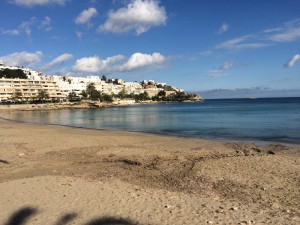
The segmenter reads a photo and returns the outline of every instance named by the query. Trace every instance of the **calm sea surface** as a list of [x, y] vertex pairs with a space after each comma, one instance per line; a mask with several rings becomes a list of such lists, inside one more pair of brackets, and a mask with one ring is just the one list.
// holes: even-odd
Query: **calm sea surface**
[[85, 128], [145, 132], [150, 133], [205, 138], [228, 139], [235, 140], [239, 139], [259, 141], [272, 141], [294, 143], [300, 144], [300, 98], [268, 98], [264, 99], [238, 99], [216, 100], [207, 100], [197, 103], [167, 103], [143, 105], [115, 107], [100, 109], [67, 110], [10, 112], [4, 117], [18, 121], [46, 124], [54, 124]]

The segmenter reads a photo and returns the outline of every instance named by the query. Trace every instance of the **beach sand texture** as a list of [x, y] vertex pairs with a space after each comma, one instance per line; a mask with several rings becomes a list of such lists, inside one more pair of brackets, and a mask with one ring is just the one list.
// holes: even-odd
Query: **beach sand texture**
[[0, 224], [103, 224], [214, 224], [300, 224], [300, 148], [276, 144], [261, 146], [249, 143], [201, 140], [122, 132], [75, 129], [64, 127], [17, 123], [0, 120], [0, 191], [1, 195], [0, 212]]

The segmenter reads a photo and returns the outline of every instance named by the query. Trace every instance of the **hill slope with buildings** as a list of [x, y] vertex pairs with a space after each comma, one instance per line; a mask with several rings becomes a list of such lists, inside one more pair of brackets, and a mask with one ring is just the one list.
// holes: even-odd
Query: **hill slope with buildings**
[[85, 77], [65, 76], [50, 76], [37, 71], [26, 68], [14, 67], [6, 66], [2, 63], [0, 63], [0, 102], [12, 103], [13, 102], [36, 102], [54, 102], [77, 101], [85, 99], [96, 101], [106, 101], [110, 102], [122, 99], [133, 99], [137, 102], [142, 101], [197, 101], [201, 100], [201, 97], [195, 94], [191, 94], [184, 92], [184, 90], [171, 86], [169, 86], [165, 83], [158, 83], [153, 80], [138, 82], [126, 82], [120, 79], [109, 79], [105, 76], [89, 76]]

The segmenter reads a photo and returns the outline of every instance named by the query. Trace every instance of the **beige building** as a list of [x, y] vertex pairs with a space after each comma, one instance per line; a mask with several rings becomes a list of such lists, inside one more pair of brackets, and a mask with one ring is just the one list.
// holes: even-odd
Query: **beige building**
[[41, 90], [45, 91], [49, 96], [51, 99], [56, 100], [60, 100], [58, 101], [65, 99], [65, 97], [58, 86], [56, 81], [46, 80], [36, 80], [20, 79], [16, 79], [0, 78], [0, 101], [13, 99], [13, 98], [17, 92], [21, 93], [19, 98], [25, 101], [30, 101], [36, 99], [36, 98]]

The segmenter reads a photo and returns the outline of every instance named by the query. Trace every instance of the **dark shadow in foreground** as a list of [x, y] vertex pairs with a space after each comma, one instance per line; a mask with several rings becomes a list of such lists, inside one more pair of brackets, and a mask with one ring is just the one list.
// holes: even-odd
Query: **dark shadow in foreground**
[[[25, 225], [29, 218], [36, 214], [39, 211], [35, 208], [29, 207], [24, 207], [14, 213], [9, 219], [5, 225]], [[138, 223], [128, 219], [113, 217], [99, 217], [101, 218], [96, 218], [91, 220], [84, 225], [138, 225]], [[57, 225], [63, 225], [68, 224], [77, 217], [77, 213], [68, 213], [59, 218], [59, 219], [56, 224]]]
[[138, 224], [130, 220], [121, 218], [107, 217], [101, 217], [103, 218], [98, 218], [91, 221], [86, 224], [87, 225], [136, 225]]
[[30, 217], [37, 213], [37, 209], [35, 209], [31, 207], [25, 207], [23, 208], [22, 208], [13, 214], [5, 225], [21, 225], [25, 224]]
[[73, 220], [77, 217], [77, 214], [75, 213], [70, 213], [63, 215], [56, 224], [57, 225], [62, 225], [67, 224]]
[[4, 160], [0, 159], [0, 163], [8, 164], [10, 163], [6, 160]]

